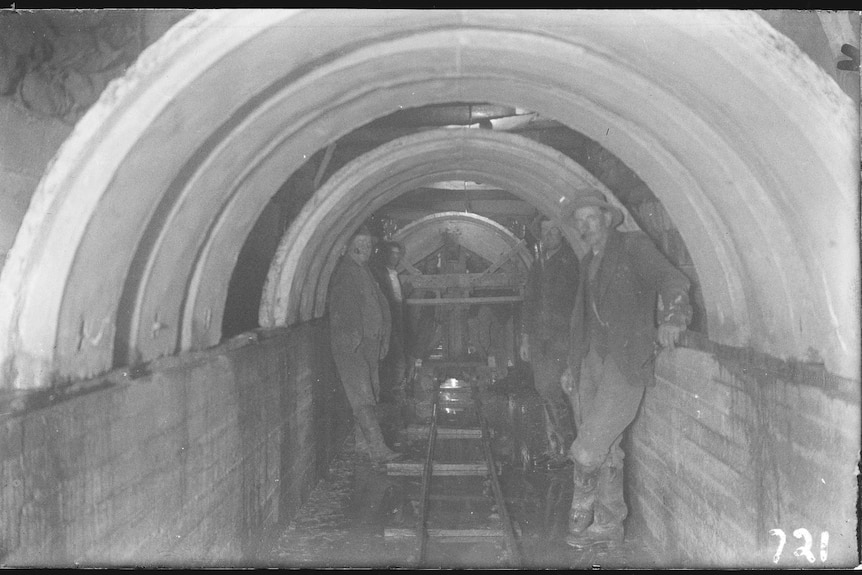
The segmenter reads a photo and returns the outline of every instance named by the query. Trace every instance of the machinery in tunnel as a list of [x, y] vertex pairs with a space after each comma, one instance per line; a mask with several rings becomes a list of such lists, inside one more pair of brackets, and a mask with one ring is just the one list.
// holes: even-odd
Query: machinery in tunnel
[[453, 361], [471, 358], [496, 365], [499, 360], [502, 371], [514, 364], [513, 322], [517, 304], [522, 298], [530, 258], [524, 243], [510, 232], [492, 220], [470, 213], [440, 212], [410, 223], [393, 235], [392, 239], [403, 244], [407, 253], [402, 265], [409, 271], [402, 280], [411, 294], [405, 301], [408, 307], [408, 319], [413, 337], [408, 343], [416, 359], [428, 359], [432, 354]]

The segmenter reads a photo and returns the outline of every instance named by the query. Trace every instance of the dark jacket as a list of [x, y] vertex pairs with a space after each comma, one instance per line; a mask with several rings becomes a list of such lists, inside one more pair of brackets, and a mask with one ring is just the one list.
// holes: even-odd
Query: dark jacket
[[[578, 373], [581, 361], [592, 342], [600, 356], [614, 358], [630, 385], [654, 386], [654, 362], [650, 361], [656, 339], [656, 323], [673, 323], [684, 327], [690, 322], [692, 311], [688, 300], [689, 280], [660, 253], [646, 234], [641, 232], [625, 233], [611, 230], [607, 241], [604, 255], [593, 281], [589, 280], [590, 253], [583, 261], [580, 285], [571, 318], [571, 352], [569, 364], [574, 374]], [[661, 296], [662, 306], [657, 309], [657, 295]]]
[[569, 246], [564, 243], [545, 263], [536, 258], [530, 270], [524, 294], [524, 302], [522, 307], [521, 332], [539, 341], [554, 340], [568, 340], [571, 315], [579, 282], [579, 264], [576, 256]]
[[407, 286], [402, 285], [402, 302], [397, 301], [390, 279], [388, 267], [379, 260], [373, 260], [370, 267], [371, 272], [378, 284], [388, 303], [391, 320], [390, 338], [388, 342], [389, 359], [405, 356], [405, 350], [407, 345], [406, 338], [405, 312], [403, 300], [407, 297]]
[[388, 303], [367, 266], [359, 264], [346, 255], [341, 258], [334, 271], [329, 288], [329, 305], [331, 337], [334, 346], [354, 350], [363, 339], [378, 340], [384, 348], [388, 348], [391, 325], [391, 317]]
[[397, 301], [391, 283], [388, 269], [386, 265], [379, 261], [374, 261], [369, 267], [373, 276], [377, 282], [389, 305], [390, 312], [392, 323], [392, 337], [395, 338], [403, 331], [403, 300], [406, 296], [407, 289], [402, 284], [402, 302]]

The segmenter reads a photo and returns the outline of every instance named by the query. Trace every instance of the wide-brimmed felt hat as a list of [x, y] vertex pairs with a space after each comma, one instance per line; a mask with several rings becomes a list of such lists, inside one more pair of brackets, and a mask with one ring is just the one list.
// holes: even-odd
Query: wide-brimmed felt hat
[[612, 215], [612, 221], [610, 227], [615, 228], [621, 224], [624, 218], [623, 212], [616, 206], [608, 202], [603, 194], [597, 190], [588, 190], [581, 193], [573, 198], [562, 207], [562, 216], [565, 218], [571, 218], [577, 209], [584, 207], [593, 206], [608, 210]]

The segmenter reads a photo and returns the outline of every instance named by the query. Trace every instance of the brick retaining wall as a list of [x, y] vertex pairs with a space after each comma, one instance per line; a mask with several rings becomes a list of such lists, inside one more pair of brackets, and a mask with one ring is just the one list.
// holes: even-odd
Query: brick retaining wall
[[[860, 383], [832, 376], [821, 368], [783, 362], [751, 352], [711, 344], [693, 336], [688, 343], [700, 349], [682, 348], [658, 358], [656, 387], [648, 391], [630, 436], [627, 471], [632, 525], [649, 533], [668, 566], [846, 567], [858, 565], [856, 520], [857, 468], [860, 451]], [[804, 532], [794, 532], [802, 527], [811, 534], [813, 563], [793, 552], [804, 545]], [[777, 562], [773, 562], [781, 539], [774, 529], [782, 530], [787, 540]], [[821, 560], [821, 535], [827, 531], [826, 561]]]
[[65, 394], [58, 390], [29, 395], [8, 403], [0, 423], [0, 565], [122, 564], [127, 565], [247, 565], [253, 562], [266, 530], [291, 517], [323, 472], [349, 427], [349, 408], [331, 363], [326, 322], [316, 322], [295, 328], [241, 336], [211, 351], [160, 360], [151, 366], [151, 373], [132, 380], [118, 372]]

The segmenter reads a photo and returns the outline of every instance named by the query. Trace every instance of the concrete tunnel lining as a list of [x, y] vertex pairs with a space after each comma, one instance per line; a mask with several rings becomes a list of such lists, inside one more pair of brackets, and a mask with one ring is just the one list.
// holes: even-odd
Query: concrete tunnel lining
[[[710, 337], [724, 344], [751, 346], [781, 357], [803, 357], [810, 348], [820, 353], [831, 370], [857, 375], [858, 327], [855, 292], [858, 282], [854, 221], [858, 188], [856, 110], [837, 86], [790, 42], [753, 14], [640, 12], [613, 13], [577, 12], [565, 23], [557, 13], [401, 12], [382, 14], [331, 11], [198, 13], [183, 21], [145, 52], [123, 80], [112, 85], [75, 129], [41, 182], [0, 277], [0, 359], [4, 367], [3, 385], [23, 388], [104, 372], [117, 363], [113, 349], [120, 337], [129, 341], [128, 359], [143, 360], [217, 343], [227, 284], [243, 240], [274, 189], [310, 154], [362, 124], [400, 107], [469, 100], [525, 107], [558, 120], [600, 142], [640, 175], [665, 205], [689, 247], [703, 284], [709, 311]], [[254, 130], [267, 126], [268, 142], [254, 142]], [[650, 34], [632, 34], [633, 20]], [[748, 317], [732, 315], [741, 306], [749, 309]], [[129, 333], [115, 333], [118, 325], [127, 325]], [[178, 225], [192, 213], [191, 226]], [[318, 34], [321, 24], [333, 33]]]
[[[311, 197], [281, 241], [269, 273], [261, 302], [260, 323], [264, 328], [287, 324], [324, 315], [329, 278], [353, 231], [376, 210], [408, 191], [436, 181], [458, 178], [480, 181], [498, 186], [531, 203], [547, 216], [559, 219], [561, 206], [588, 189], [599, 189], [614, 203], [627, 212], [607, 187], [576, 162], [559, 151], [524, 137], [511, 134], [471, 129], [443, 129], [424, 132], [396, 139], [357, 158], [340, 169]], [[581, 243], [570, 226], [563, 226], [569, 241], [577, 250]], [[630, 231], [639, 229], [629, 215], [620, 229]]]

